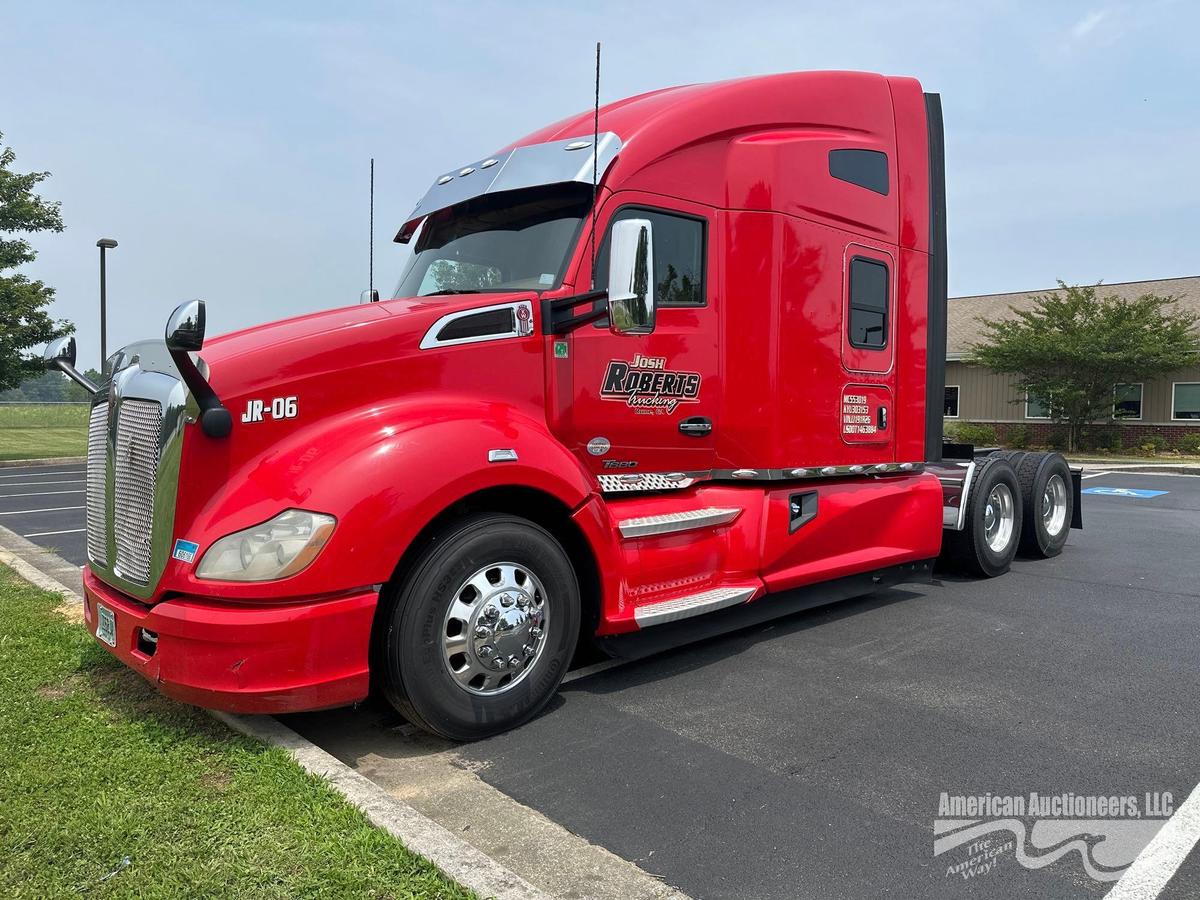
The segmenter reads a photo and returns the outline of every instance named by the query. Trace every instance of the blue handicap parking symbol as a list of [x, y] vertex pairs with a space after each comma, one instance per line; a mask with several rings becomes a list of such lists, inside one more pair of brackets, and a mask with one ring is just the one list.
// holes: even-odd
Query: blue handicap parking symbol
[[1129, 497], [1141, 499], [1157, 497], [1168, 493], [1168, 491], [1096, 486], [1083, 489], [1082, 493], [1108, 496]]

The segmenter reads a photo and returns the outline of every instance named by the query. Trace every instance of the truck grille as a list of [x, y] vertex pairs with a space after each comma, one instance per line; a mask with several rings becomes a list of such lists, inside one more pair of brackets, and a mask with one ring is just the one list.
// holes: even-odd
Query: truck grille
[[86, 544], [89, 561], [107, 567], [107, 530], [105, 480], [106, 476], [106, 451], [108, 402], [101, 402], [92, 408], [89, 421], [87, 448], [86, 492]]
[[163, 413], [161, 404], [154, 401], [124, 398], [117, 410], [114, 470], [113, 515], [117, 569], [122, 577], [141, 584], [147, 584], [150, 578], [155, 489], [160, 453], [160, 437]]

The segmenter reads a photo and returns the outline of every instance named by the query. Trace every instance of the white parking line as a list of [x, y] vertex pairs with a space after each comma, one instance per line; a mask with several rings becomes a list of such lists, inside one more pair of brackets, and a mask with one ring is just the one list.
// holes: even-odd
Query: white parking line
[[0, 494], [0, 498], [6, 498], [32, 496], [54, 495], [75, 494], [84, 493], [84, 490], [68, 490], [64, 491], [42, 492], [32, 492], [13, 494]]
[[1106, 471], [1099, 472], [1095, 472], [1082, 475], [1080, 479], [1087, 479], [1091, 478], [1100, 477], [1111, 474], [1110, 472]]
[[79, 478], [80, 479], [64, 480], [42, 481], [16, 482], [4, 485], [5, 488], [20, 486], [35, 486], [59, 484], [83, 484], [85, 479]]
[[47, 508], [23, 510], [0, 512], [0, 516], [16, 515], [41, 513], [84, 509], [84, 506], [72, 506], [68, 507]]
[[1200, 838], [1200, 786], [1196, 787], [1185, 801], [1138, 855], [1114, 887], [1106, 896], [1105, 900], [1152, 900], [1159, 895]]
[[54, 531], [50, 531], [27, 534], [22, 536], [26, 538], [67, 534], [80, 533], [84, 532], [87, 529], [81, 528], [77, 529], [73, 529]]
[[84, 470], [67, 471], [41, 472], [26, 472], [18, 474], [0, 475], [0, 479], [24, 478], [33, 477], [40, 477], [64, 475], [80, 475], [84, 474]]

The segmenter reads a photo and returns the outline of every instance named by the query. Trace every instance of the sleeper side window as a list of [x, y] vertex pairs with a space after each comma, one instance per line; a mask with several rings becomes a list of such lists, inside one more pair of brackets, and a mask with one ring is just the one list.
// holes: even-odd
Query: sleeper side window
[[881, 261], [864, 257], [853, 257], [850, 267], [848, 339], [853, 348], [882, 349], [887, 345], [889, 272], [886, 264]]

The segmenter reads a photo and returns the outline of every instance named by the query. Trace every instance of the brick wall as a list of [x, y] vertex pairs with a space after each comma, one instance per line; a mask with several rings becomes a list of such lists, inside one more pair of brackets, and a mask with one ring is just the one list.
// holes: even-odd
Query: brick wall
[[[1170, 425], [1129, 422], [1098, 423], [1084, 427], [1081, 442], [1085, 447], [1094, 446], [1097, 441], [1114, 432], [1120, 436], [1121, 446], [1126, 449], [1135, 449], [1148, 437], [1158, 435], [1166, 440], [1168, 448], [1174, 448], [1183, 437], [1200, 435], [1200, 421], [1195, 425]], [[1044, 421], [1031, 421], [1026, 423], [978, 422], [995, 428], [997, 441], [1002, 443], [1006, 441], [1012, 429], [1028, 429], [1031, 445], [1050, 445], [1056, 435], [1061, 435], [1064, 441], [1068, 426]], [[958, 422], [966, 420], [948, 419], [947, 425]]]

